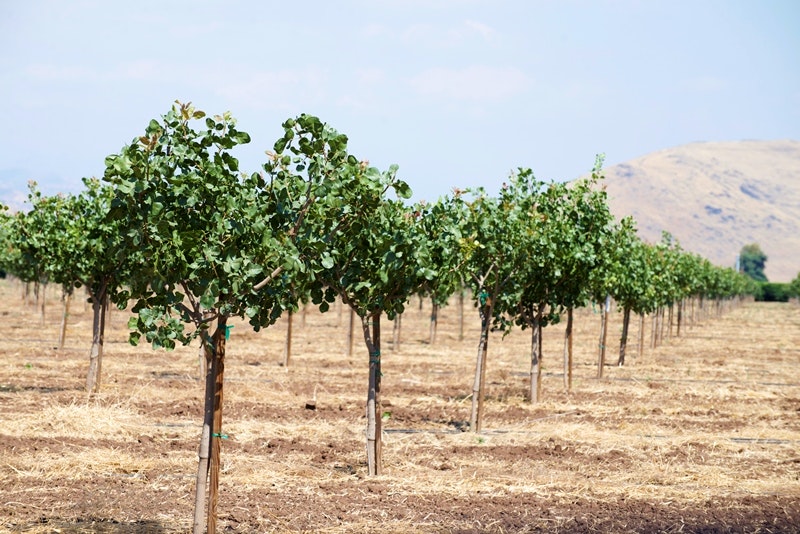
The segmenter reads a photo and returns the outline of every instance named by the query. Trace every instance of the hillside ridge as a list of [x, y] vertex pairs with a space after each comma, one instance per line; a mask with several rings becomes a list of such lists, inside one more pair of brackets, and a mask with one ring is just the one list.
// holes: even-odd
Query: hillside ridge
[[618, 218], [631, 215], [636, 219], [640, 236], [651, 243], [660, 240], [663, 230], [672, 234], [684, 249], [700, 254], [719, 266], [734, 266], [739, 252], [746, 243], [757, 243], [768, 257], [765, 272], [770, 281], [790, 281], [800, 272], [800, 141], [792, 140], [762, 141], [746, 140], [721, 142], [697, 142], [660, 150], [604, 169], [606, 189], [612, 211]]

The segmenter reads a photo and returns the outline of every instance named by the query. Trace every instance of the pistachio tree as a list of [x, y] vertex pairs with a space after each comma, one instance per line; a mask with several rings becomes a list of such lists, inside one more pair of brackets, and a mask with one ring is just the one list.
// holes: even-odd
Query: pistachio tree
[[[85, 189], [77, 195], [58, 195], [44, 198], [35, 190], [31, 196], [33, 209], [28, 213], [27, 225], [32, 226], [39, 235], [38, 242], [43, 253], [39, 262], [42, 271], [51, 281], [62, 285], [65, 299], [65, 317], [74, 288], [85, 287], [92, 305], [92, 339], [86, 383], [86, 390], [92, 395], [100, 390], [106, 319], [110, 298], [127, 278], [138, 256], [136, 250], [125, 247], [119, 221], [107, 218], [113, 195], [111, 187], [101, 185], [100, 180], [83, 178]], [[124, 308], [128, 301], [124, 297], [116, 302]], [[63, 341], [64, 320], [62, 320], [61, 340]]]
[[[435, 272], [431, 265], [428, 240], [419, 222], [420, 212], [410, 211], [401, 200], [410, 196], [411, 192], [407, 184], [397, 178], [397, 166], [392, 166], [386, 173], [368, 166], [365, 161], [362, 174], [353, 175], [350, 180], [335, 192], [335, 197], [341, 199], [341, 209], [359, 215], [347, 227], [327, 241], [326, 254], [320, 276], [326, 287], [324, 294], [319, 290], [311, 295], [313, 302], [319, 303], [324, 312], [337, 295], [360, 320], [368, 357], [368, 379], [366, 408], [367, 422], [366, 434], [368, 474], [380, 475], [382, 471], [381, 396], [382, 357], [381, 352], [381, 318], [384, 313], [390, 320], [403, 311], [408, 300], [424, 283], [433, 279]], [[400, 199], [388, 198], [392, 190]]]
[[10, 269], [15, 253], [12, 239], [13, 231], [12, 226], [14, 219], [9, 213], [7, 206], [0, 204], [0, 275], [4, 278]]
[[530, 327], [532, 334], [531, 354], [530, 399], [532, 403], [541, 400], [542, 354], [542, 328], [560, 320], [561, 313], [583, 305], [588, 298], [591, 280], [597, 271], [607, 271], [610, 240], [613, 232], [613, 220], [604, 192], [596, 186], [601, 178], [598, 164], [590, 178], [582, 179], [570, 184], [554, 183], [547, 185], [534, 180], [529, 170], [519, 176], [528, 180], [518, 197], [518, 201], [529, 214], [530, 227], [528, 245], [529, 260], [524, 264], [524, 275], [519, 277], [520, 299], [510, 319], [524, 329]]
[[347, 216], [339, 220], [322, 220], [315, 215], [327, 213], [318, 206], [338, 203], [330, 194], [350, 177], [363, 172], [358, 161], [346, 153], [347, 138], [315, 117], [304, 114], [283, 124], [283, 134], [274, 144], [261, 173], [240, 173], [238, 160], [231, 153], [236, 146], [250, 141], [250, 135], [238, 129], [234, 118], [228, 113], [211, 117], [187, 104], [178, 103], [159, 120], [151, 120], [143, 135], [136, 138], [119, 153], [108, 157], [105, 178], [117, 192], [109, 218], [123, 222], [128, 246], [139, 250], [144, 259], [142, 268], [132, 273], [121, 296], [134, 299], [131, 340], [134, 344], [143, 337], [155, 347], [171, 348], [198, 338], [205, 344], [207, 364], [204, 416], [197, 474], [194, 531], [200, 533], [207, 501], [206, 527], [209, 532], [215, 531], [222, 428], [225, 351], [232, 317], [245, 318], [257, 331], [274, 323], [286, 309], [296, 309], [299, 296], [320, 288], [315, 274], [327, 260], [326, 239], [347, 224]]
[[610, 281], [607, 291], [616, 301], [623, 314], [623, 321], [619, 349], [618, 366], [624, 365], [627, 345], [631, 313], [637, 314], [641, 317], [655, 309], [655, 291], [652, 285], [652, 247], [642, 241], [636, 234], [635, 222], [629, 217], [621, 222], [614, 235], [612, 243], [611, 266], [608, 272]]
[[437, 272], [433, 279], [423, 281], [422, 292], [431, 298], [430, 341], [432, 345], [435, 341], [439, 310], [447, 304], [451, 296], [464, 287], [462, 267], [467, 258], [464, 253], [461, 229], [463, 212], [459, 208], [454, 196], [445, 196], [432, 203], [421, 202], [415, 206], [414, 213], [419, 219], [419, 226], [429, 244], [429, 260]]
[[523, 273], [523, 266], [528, 257], [525, 248], [530, 227], [527, 213], [520, 209], [507, 185], [504, 184], [499, 197], [489, 196], [482, 187], [457, 195], [454, 208], [463, 211], [457, 216], [461, 224], [461, 248], [466, 257], [462, 270], [465, 281], [470, 290], [481, 321], [481, 326], [472, 391], [472, 402], [470, 420], [470, 428], [475, 432], [481, 432], [483, 421], [486, 375], [489, 335], [494, 326], [504, 329], [503, 315], [519, 303], [519, 286], [514, 279]]
[[[6, 263], [8, 271], [12, 273], [25, 284], [25, 294], [27, 297], [30, 284], [34, 284], [34, 290], [39, 304], [39, 287], [47, 283], [46, 268], [49, 240], [47, 229], [50, 212], [45, 209], [38, 210], [34, 208], [45, 199], [35, 181], [30, 181], [29, 186], [28, 202], [32, 207], [27, 211], [19, 211], [12, 215], [8, 221], [9, 237], [7, 244]], [[42, 307], [42, 320], [44, 320], [44, 307]]]

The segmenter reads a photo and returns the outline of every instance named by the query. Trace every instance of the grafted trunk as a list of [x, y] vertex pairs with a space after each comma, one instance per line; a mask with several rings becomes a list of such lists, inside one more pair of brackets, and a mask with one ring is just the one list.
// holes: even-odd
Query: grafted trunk
[[623, 311], [623, 322], [619, 353], [618, 366], [623, 366], [625, 361], [626, 350], [627, 344], [631, 310], [630, 307], [625, 307]]
[[[367, 403], [366, 407], [367, 415], [367, 428], [366, 432], [368, 471], [368, 475], [380, 475], [382, 471], [382, 458], [380, 386], [381, 382], [380, 322], [381, 311], [369, 316], [362, 317], [362, 327], [369, 354], [369, 371]], [[370, 333], [370, 324], [372, 328]]]

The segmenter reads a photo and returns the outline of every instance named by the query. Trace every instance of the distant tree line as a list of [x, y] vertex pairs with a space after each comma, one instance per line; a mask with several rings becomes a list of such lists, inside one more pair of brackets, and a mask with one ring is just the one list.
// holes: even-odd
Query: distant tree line
[[770, 282], [764, 272], [768, 257], [756, 242], [744, 246], [741, 250], [739, 257], [739, 270], [758, 283], [755, 287], [754, 296], [757, 301], [778, 302], [786, 302], [791, 298], [800, 297], [800, 272], [793, 281], [788, 283]]

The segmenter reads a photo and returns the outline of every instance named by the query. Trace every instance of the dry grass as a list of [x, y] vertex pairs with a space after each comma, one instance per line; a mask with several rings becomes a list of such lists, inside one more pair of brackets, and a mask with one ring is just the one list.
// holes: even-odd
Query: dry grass
[[[800, 493], [800, 309], [795, 305], [746, 304], [719, 318], [709, 318], [656, 349], [637, 355], [635, 326], [626, 367], [606, 366], [604, 380], [595, 379], [598, 318], [591, 310], [578, 311], [574, 385], [570, 393], [563, 389], [561, 372], [562, 326], [556, 325], [545, 330], [545, 401], [532, 406], [525, 398], [530, 339], [526, 331], [490, 340], [485, 431], [479, 435], [465, 431], [478, 331], [473, 310], [468, 308], [465, 338], [459, 341], [455, 306], [442, 310], [437, 343], [429, 345], [427, 308], [420, 313], [415, 302], [404, 315], [401, 347], [391, 348], [391, 323], [384, 326], [384, 476], [366, 477], [364, 463], [364, 411], [367, 357], [358, 339], [353, 356], [345, 354], [347, 315], [336, 310], [322, 316], [314, 310], [295, 316], [294, 351], [290, 368], [281, 367], [285, 323], [258, 334], [237, 322], [227, 352], [223, 455], [220, 512], [222, 526], [230, 531], [399, 532], [489, 531], [493, 532], [678, 530], [683, 521], [686, 532], [713, 524], [750, 532], [772, 521], [772, 532], [798, 524]], [[13, 327], [0, 348], [0, 528], [29, 532], [169, 532], [186, 530], [192, 513], [194, 472], [202, 408], [202, 384], [197, 379], [197, 348], [181, 348], [171, 353], [126, 345], [125, 313], [113, 313], [103, 368], [103, 391], [92, 401], [82, 391], [90, 338], [91, 311], [75, 305], [65, 351], [52, 349], [59, 324], [54, 301], [43, 325], [36, 310], [20, 304], [18, 285], [0, 282], [0, 312]], [[619, 335], [619, 316], [614, 314], [609, 340]], [[309, 399], [316, 399], [316, 411], [304, 408]]]

